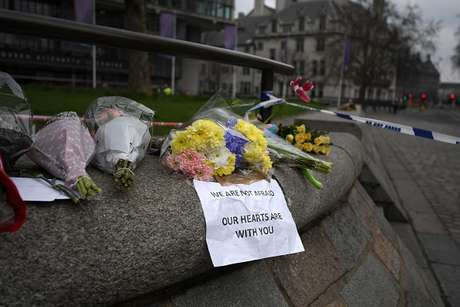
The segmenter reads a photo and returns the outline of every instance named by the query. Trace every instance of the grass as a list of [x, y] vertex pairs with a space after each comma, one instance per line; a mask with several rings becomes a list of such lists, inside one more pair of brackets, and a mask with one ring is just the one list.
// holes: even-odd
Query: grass
[[[83, 115], [90, 104], [99, 97], [106, 96], [123, 96], [139, 102], [154, 110], [156, 113], [155, 119], [158, 121], [179, 122], [184, 122], [190, 119], [210, 97], [190, 96], [159, 96], [155, 95], [149, 97], [129, 92], [125, 90], [109, 89], [101, 89], [79, 88], [73, 89], [69, 87], [48, 86], [38, 85], [27, 85], [23, 88], [32, 106], [33, 113], [39, 115], [53, 115], [65, 111], [74, 111], [81, 115]], [[286, 105], [276, 106], [273, 119], [299, 114], [302, 110]], [[166, 134], [170, 128], [164, 127], [155, 128], [154, 133], [161, 135]], [[244, 100], [244, 102], [255, 102], [256, 98]], [[313, 103], [311, 106], [316, 107], [322, 105]]]

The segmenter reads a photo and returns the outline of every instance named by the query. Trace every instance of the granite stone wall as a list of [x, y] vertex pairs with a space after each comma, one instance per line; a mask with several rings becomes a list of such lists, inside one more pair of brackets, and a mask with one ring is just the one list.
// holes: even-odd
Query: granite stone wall
[[[50, 204], [30, 204], [27, 223], [17, 234], [0, 234], [0, 306], [284, 306], [443, 306], [435, 287], [427, 280], [407, 249], [394, 232], [379, 209], [358, 181], [363, 166], [363, 148], [358, 138], [346, 133], [332, 134], [334, 146], [329, 159], [334, 165], [331, 174], [317, 176], [324, 184], [323, 190], [317, 190], [307, 184], [301, 174], [286, 166], [275, 167], [274, 176], [280, 183], [306, 249], [303, 253], [230, 266], [216, 269], [212, 267], [205, 241], [205, 223], [197, 195], [189, 181], [166, 170], [156, 157], [148, 156], [136, 172], [138, 180], [130, 192], [120, 193], [113, 186], [110, 176], [93, 169], [88, 171], [104, 192], [89, 202], [79, 205], [61, 201]], [[18, 161], [22, 168], [33, 168], [29, 161]]]
[[382, 307], [401, 306], [444, 306], [435, 286], [425, 276], [410, 253], [385, 219], [381, 210], [377, 208], [361, 185], [357, 183], [353, 187], [346, 200], [337, 204], [336, 210], [311, 225], [310, 229], [300, 234], [306, 251], [295, 255], [284, 256], [246, 264], [209, 276], [198, 281], [170, 288], [164, 293], [160, 292], [135, 300], [127, 301], [119, 306], [300, 306], [329, 307], [350, 306]]

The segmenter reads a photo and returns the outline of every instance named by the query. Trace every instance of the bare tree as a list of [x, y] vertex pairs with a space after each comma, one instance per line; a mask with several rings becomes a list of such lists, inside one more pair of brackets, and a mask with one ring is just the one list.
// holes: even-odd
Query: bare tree
[[[439, 29], [439, 24], [433, 22], [429, 23], [424, 23], [421, 12], [417, 6], [408, 6], [404, 12], [400, 12], [391, 1], [383, 0], [357, 0], [352, 2], [348, 1], [336, 6], [337, 10], [337, 16], [335, 21], [341, 34], [329, 41], [328, 48], [331, 58], [342, 58], [345, 43], [348, 39], [352, 45], [349, 64], [346, 74], [359, 88], [359, 101], [364, 102], [366, 92], [369, 87], [387, 87], [391, 84], [400, 56], [400, 50], [405, 49], [413, 50], [419, 48], [425, 50], [434, 50], [432, 39]], [[341, 65], [336, 65], [337, 69], [341, 69]]]
[[[454, 49], [454, 54], [451, 59], [455, 68], [459, 70], [460, 70], [460, 27], [457, 29], [456, 36], [458, 40], [457, 44]], [[459, 16], [460, 18], [460, 15]]]
[[[128, 86], [133, 90], [148, 95], [152, 94], [150, 75], [150, 67], [149, 54], [146, 52], [132, 50], [128, 50]], [[146, 32], [146, 17], [145, 0], [125, 0], [126, 10], [126, 25], [127, 29], [138, 32]]]

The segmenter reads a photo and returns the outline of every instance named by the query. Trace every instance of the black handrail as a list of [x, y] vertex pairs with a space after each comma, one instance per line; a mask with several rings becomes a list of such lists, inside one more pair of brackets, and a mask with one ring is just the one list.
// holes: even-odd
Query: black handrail
[[222, 63], [240, 66], [245, 66], [288, 75], [294, 73], [294, 67], [290, 65], [250, 54], [182, 40], [173, 39], [115, 28], [97, 25], [83, 23], [62, 19], [31, 14], [10, 10], [0, 9], [0, 32], [33, 35], [41, 37], [55, 38], [70, 41], [91, 44], [98, 44], [116, 47], [146, 51], [151, 51]]

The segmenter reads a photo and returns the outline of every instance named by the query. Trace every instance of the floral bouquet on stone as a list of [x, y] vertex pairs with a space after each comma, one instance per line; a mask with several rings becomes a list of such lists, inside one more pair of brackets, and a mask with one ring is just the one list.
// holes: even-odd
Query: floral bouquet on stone
[[5, 200], [0, 203], [0, 232], [14, 232], [20, 229], [26, 218], [26, 205], [21, 198], [17, 189], [14, 183], [8, 175], [6, 171], [11, 169], [19, 157], [29, 149], [32, 143], [31, 134], [31, 125], [32, 121], [31, 106], [27, 100], [21, 88], [9, 74], [0, 72], [0, 182]]
[[113, 175], [115, 186], [120, 189], [126, 189], [132, 186], [135, 176], [134, 170], [143, 159], [147, 151], [151, 139], [151, 135], [149, 130], [154, 117], [154, 111], [139, 103], [130, 99], [123, 97], [101, 97], [91, 104], [85, 115], [85, 121], [96, 141], [96, 153], [93, 162], [100, 169]]
[[309, 153], [312, 153], [325, 155], [329, 155], [331, 142], [330, 137], [327, 132], [307, 128], [304, 124], [300, 125], [296, 125], [286, 126], [279, 125], [278, 134], [288, 142], [292, 144], [299, 149]]
[[[59, 114], [47, 122], [47, 123], [36, 135], [32, 146], [28, 152], [30, 159], [54, 176], [65, 181], [65, 186], [53, 185], [53, 187], [61, 190], [67, 194], [75, 203], [79, 200], [94, 196], [101, 192], [100, 188], [94, 183], [85, 170], [94, 154], [95, 147], [95, 143], [88, 130], [81, 122], [79, 116], [74, 112], [65, 112]], [[73, 191], [75, 188], [78, 192], [78, 195]]]
[[27, 100], [21, 88], [12, 77], [8, 74], [0, 72], [0, 153], [5, 163], [6, 169], [11, 169], [18, 158], [28, 150], [32, 143], [31, 137], [32, 119], [31, 106]]
[[161, 156], [166, 166], [191, 178], [203, 181], [211, 181], [216, 180], [220, 182], [246, 183], [267, 177], [272, 167], [272, 162], [270, 158], [266, 139], [263, 132], [254, 125], [242, 119], [238, 115], [230, 113], [218, 107], [213, 108], [208, 105], [200, 110], [187, 127], [179, 131], [172, 131], [163, 145]]

